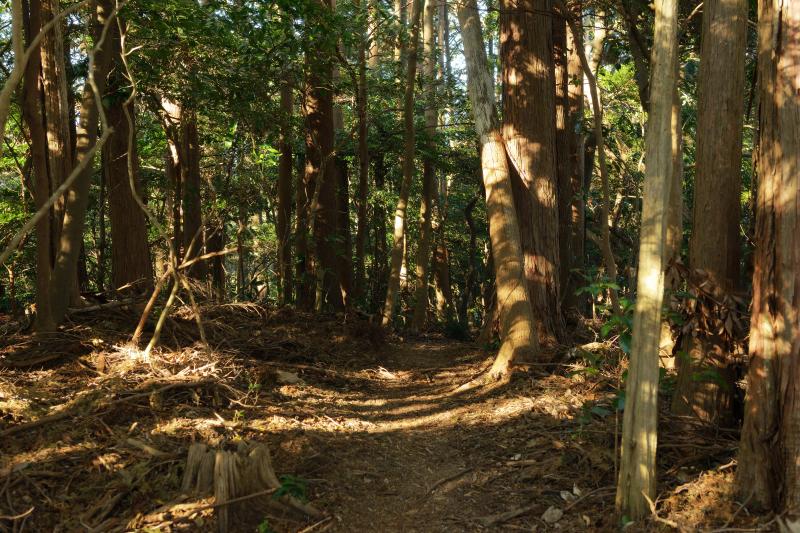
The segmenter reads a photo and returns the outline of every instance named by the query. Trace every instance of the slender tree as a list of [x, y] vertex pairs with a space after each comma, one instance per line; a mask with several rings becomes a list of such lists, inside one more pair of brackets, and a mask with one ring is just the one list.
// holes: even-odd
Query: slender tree
[[429, 276], [431, 257], [433, 205], [436, 183], [435, 169], [436, 151], [435, 135], [438, 118], [437, 101], [435, 88], [437, 63], [435, 45], [434, 20], [437, 9], [436, 0], [425, 0], [423, 19], [423, 82], [425, 86], [425, 99], [426, 105], [424, 114], [426, 151], [423, 160], [423, 176], [420, 212], [420, 232], [416, 260], [416, 275], [415, 306], [412, 321], [412, 329], [417, 331], [424, 327], [428, 310]]
[[279, 288], [279, 301], [282, 306], [292, 301], [292, 267], [290, 226], [291, 218], [293, 163], [292, 136], [293, 88], [289, 82], [285, 82], [281, 87], [280, 101], [282, 114], [281, 121], [280, 156], [278, 174], [278, 207], [276, 231], [278, 242], [278, 274], [280, 279]]
[[410, 22], [410, 41], [405, 62], [406, 66], [406, 81], [403, 110], [404, 118], [404, 144], [401, 187], [395, 212], [394, 221], [393, 241], [388, 285], [385, 302], [383, 307], [382, 322], [384, 326], [391, 324], [398, 301], [401, 282], [401, 271], [405, 249], [406, 235], [406, 215], [411, 185], [415, 169], [415, 151], [414, 102], [420, 19], [423, 0], [413, 0], [413, 16]]
[[646, 170], [639, 252], [639, 263], [631, 356], [628, 375], [621, 447], [621, 457], [616, 502], [618, 513], [636, 520], [650, 513], [649, 501], [654, 501], [656, 494], [656, 465], [660, 323], [664, 289], [665, 235], [670, 191], [673, 175], [672, 111], [676, 79], [678, 9], [676, 0], [658, 0], [655, 5], [654, 45], [652, 59], [653, 81], [650, 87], [650, 109], [645, 140], [646, 147], [645, 162]]

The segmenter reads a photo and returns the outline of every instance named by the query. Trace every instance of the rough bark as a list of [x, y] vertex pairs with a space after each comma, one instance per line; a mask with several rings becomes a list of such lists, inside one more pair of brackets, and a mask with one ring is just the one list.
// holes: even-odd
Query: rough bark
[[[186, 259], [190, 259], [204, 254], [204, 236], [202, 232], [201, 174], [200, 169], [200, 161], [201, 155], [196, 113], [194, 110], [184, 110], [181, 132], [182, 133], [180, 154], [182, 155], [181, 167], [183, 225], [182, 232], [182, 239], [183, 249], [187, 250], [190, 243], [195, 239], [195, 244]], [[188, 270], [188, 275], [197, 280], [205, 280], [207, 272], [207, 265], [203, 260], [191, 266]]]
[[800, 452], [800, 382], [797, 377], [800, 360], [800, 286], [797, 279], [800, 268], [800, 102], [797, 97], [800, 88], [800, 3], [774, 0], [760, 0], [758, 4], [758, 66], [760, 109], [756, 243], [753, 285], [753, 300], [749, 347], [750, 363], [746, 404], [737, 475], [738, 491], [755, 508], [795, 513], [800, 505], [800, 464], [797, 459]]
[[290, 222], [291, 216], [293, 156], [292, 147], [292, 130], [291, 119], [293, 111], [293, 90], [291, 84], [287, 82], [282, 85], [280, 98], [281, 108], [281, 120], [280, 155], [278, 173], [277, 221], [276, 228], [278, 247], [279, 305], [286, 305], [292, 301], [292, 267]]
[[[72, 286], [77, 278], [78, 262], [84, 231], [91, 179], [93, 169], [89, 163], [66, 193], [64, 219], [51, 282], [52, 316], [55, 323], [60, 324], [64, 317], [73, 291], [64, 289]], [[88, 78], [82, 92], [80, 120], [77, 126], [76, 159], [77, 164], [94, 155], [93, 149], [98, 139], [98, 118], [97, 99]], [[100, 95], [104, 94], [109, 64], [109, 54], [102, 47], [94, 51], [93, 78]], [[102, 29], [113, 11], [111, 0], [100, 0], [94, 7], [90, 25], [95, 36], [95, 42], [99, 41]]]
[[393, 243], [391, 253], [390, 270], [386, 297], [383, 309], [382, 322], [384, 326], [390, 325], [394, 317], [395, 308], [398, 304], [401, 280], [401, 271], [405, 246], [407, 209], [410, 190], [415, 168], [415, 152], [414, 101], [419, 35], [420, 31], [419, 24], [423, 0], [413, 0], [413, 16], [410, 22], [410, 41], [406, 55], [406, 72], [403, 114], [404, 114], [404, 133], [403, 172], [400, 192], [394, 218]]
[[[583, 83], [583, 73], [579, 51], [583, 46], [582, 34], [574, 35], [568, 27], [567, 36], [568, 60], [567, 65], [569, 110], [567, 122], [570, 183], [567, 193], [569, 197], [570, 258], [569, 265], [570, 270], [567, 284], [562, 291], [564, 308], [576, 308], [580, 311], [586, 312], [585, 298], [580, 299], [575, 292], [582, 286], [583, 280], [579, 272], [585, 268], [585, 200], [587, 191], [584, 185], [584, 137], [582, 125], [584, 104]], [[578, 14], [580, 14], [580, 4], [578, 4]]]
[[[737, 289], [739, 283], [740, 242], [739, 235], [742, 135], [744, 105], [747, 4], [746, 0], [710, 0], [704, 4], [701, 56], [698, 90], [696, 177], [694, 190], [693, 227], [690, 243], [689, 260], [691, 271], [703, 270], [718, 287], [727, 292]], [[729, 356], [714, 332], [697, 331], [689, 341], [689, 364], [681, 364], [672, 409], [676, 414], [696, 416], [705, 421], [724, 424], [732, 423], [732, 395], [735, 384], [728, 366]]]
[[485, 51], [478, 8], [475, 0], [465, 0], [458, 5], [457, 12], [461, 30], [467, 69], [467, 81], [469, 97], [481, 146], [481, 163], [485, 190], [500, 320], [501, 347], [490, 371], [491, 376], [500, 376], [507, 374], [514, 359], [537, 356], [538, 348], [536, 330], [524, 273], [524, 261], [506, 151], [495, 109], [493, 83]]
[[436, 0], [426, 0], [423, 17], [423, 82], [425, 86], [425, 131], [426, 151], [423, 160], [423, 169], [422, 192], [420, 210], [420, 230], [416, 261], [415, 307], [411, 327], [415, 332], [424, 328], [427, 317], [431, 252], [431, 246], [433, 239], [432, 223], [433, 211], [433, 201], [436, 185], [436, 147], [435, 136], [438, 119], [438, 111], [436, 105], [436, 59], [434, 25], [434, 16], [437, 9]]
[[[307, 269], [316, 281], [314, 308], [321, 310], [326, 304], [338, 310], [343, 306], [342, 296], [339, 285], [339, 258], [334, 240], [338, 233], [337, 181], [334, 148], [333, 96], [331, 84], [333, 77], [332, 52], [320, 51], [316, 56], [308, 58], [307, 89], [305, 100], [306, 150], [305, 183], [307, 187], [309, 224], [313, 246], [307, 251]], [[331, 0], [324, 0], [327, 8], [331, 8]]]
[[[42, 90], [40, 82], [41, 59], [39, 54], [32, 54], [23, 72], [22, 115], [30, 136], [32, 166], [34, 177], [34, 200], [37, 211], [43, 207], [51, 194], [50, 175], [48, 171], [47, 142], [42, 101]], [[52, 235], [51, 216], [45, 216], [37, 223], [35, 232], [37, 240], [36, 267], [36, 306], [37, 310], [35, 327], [38, 332], [47, 332], [55, 329], [55, 323], [52, 318], [51, 306], [50, 283], [53, 256], [51, 246]], [[34, 1], [28, 3], [28, 8], [24, 14], [25, 42], [29, 43], [40, 29], [42, 23], [40, 2]]]
[[654, 46], [652, 59], [653, 81], [651, 85], [650, 108], [645, 140], [646, 145], [644, 199], [641, 224], [636, 299], [631, 353], [626, 390], [626, 402], [623, 421], [620, 468], [616, 499], [617, 511], [622, 515], [638, 520], [650, 514], [649, 503], [656, 499], [656, 458], [657, 436], [660, 323], [664, 289], [665, 237], [669, 197], [673, 175], [672, 114], [677, 55], [677, 0], [658, 0], [655, 4]]
[[525, 263], [525, 273], [531, 304], [537, 323], [539, 341], [554, 345], [563, 335], [559, 288], [559, 252], [555, 123], [554, 80], [553, 76], [551, 4], [549, 0], [501, 0], [500, 26], [503, 87], [503, 136], [507, 146]]
[[145, 214], [137, 203], [132, 192], [132, 186], [140, 196], [138, 155], [136, 151], [136, 142], [133, 143], [133, 153], [128, 153], [129, 139], [132, 134], [135, 140], [135, 105], [129, 102], [127, 111], [134, 122], [134, 129], [131, 129], [123, 107], [127, 100], [127, 83], [123, 71], [120, 35], [117, 25], [113, 23], [108, 36], [108, 48], [113, 67], [109, 75], [108, 90], [105, 98], [108, 123], [115, 130], [103, 147], [108, 190], [109, 216], [111, 227], [111, 248], [112, 284], [115, 289], [130, 284], [143, 288], [151, 286], [153, 274], [148, 241]]
[[572, 266], [572, 219], [571, 215], [572, 201], [572, 175], [570, 151], [570, 137], [575, 135], [574, 130], [569, 130], [570, 113], [567, 41], [566, 20], [557, 14], [552, 17], [553, 59], [553, 66], [555, 90], [555, 153], [558, 208], [559, 280], [560, 298], [563, 306]]

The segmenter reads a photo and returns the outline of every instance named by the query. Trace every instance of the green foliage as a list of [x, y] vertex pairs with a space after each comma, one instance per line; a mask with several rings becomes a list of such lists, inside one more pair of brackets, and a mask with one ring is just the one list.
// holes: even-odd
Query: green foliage
[[278, 490], [274, 493], [273, 498], [277, 499], [283, 496], [291, 496], [303, 502], [307, 502], [307, 484], [305, 480], [291, 475], [284, 475], [279, 478], [281, 485]]

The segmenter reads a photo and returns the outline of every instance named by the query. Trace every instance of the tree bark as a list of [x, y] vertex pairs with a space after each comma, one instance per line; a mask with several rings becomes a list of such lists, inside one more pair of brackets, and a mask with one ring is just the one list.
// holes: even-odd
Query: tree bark
[[572, 263], [572, 200], [573, 196], [571, 179], [573, 174], [571, 167], [573, 161], [570, 152], [571, 142], [570, 137], [575, 135], [575, 131], [569, 129], [570, 120], [569, 83], [566, 20], [554, 12], [552, 19], [553, 56], [555, 92], [555, 154], [558, 195], [558, 237], [560, 266], [559, 271], [559, 284], [561, 303], [564, 308]]
[[744, 422], [742, 431], [737, 479], [739, 493], [756, 508], [795, 513], [800, 503], [800, 464], [797, 460], [800, 449], [800, 381], [796, 378], [800, 360], [800, 287], [797, 280], [800, 269], [800, 123], [800, 66], [797, 59], [800, 55], [800, 3], [760, 0], [758, 4], [758, 70], [760, 106], [756, 240], [749, 350], [750, 362]]
[[[32, 165], [34, 177], [34, 200], [37, 211], [43, 207], [51, 194], [51, 183], [48, 165], [47, 141], [42, 96], [42, 88], [40, 84], [41, 60], [39, 54], [34, 53], [26, 64], [23, 75], [22, 115], [30, 136]], [[52, 318], [50, 286], [53, 259], [51, 242], [52, 238], [51, 215], [43, 217], [37, 224], [35, 232], [37, 241], [36, 264], [36, 316], [35, 329], [39, 332], [48, 332], [54, 330], [56, 325]], [[25, 43], [29, 43], [41, 29], [42, 22], [40, 1], [32, 0], [23, 16], [26, 36]]]
[[468, 92], [481, 147], [481, 163], [486, 196], [490, 238], [492, 248], [500, 319], [501, 348], [490, 370], [490, 375], [498, 377], [508, 374], [513, 360], [537, 355], [538, 347], [536, 332], [524, 270], [524, 260], [506, 152], [495, 109], [493, 83], [486, 55], [476, 0], [462, 0], [457, 9], [466, 59]]
[[563, 335], [559, 288], [559, 252], [555, 123], [555, 115], [553, 65], [551, 4], [549, 0], [502, 0], [500, 19], [503, 90], [503, 136], [507, 146], [516, 208], [525, 263], [525, 273], [531, 304], [538, 328], [538, 339], [547, 344], [555, 344]]
[[[89, 163], [66, 193], [64, 220], [51, 280], [52, 316], [56, 326], [63, 321], [73, 291], [68, 289], [77, 280], [78, 261], [81, 248], [88, 204], [92, 172], [92, 167]], [[84, 86], [81, 104], [80, 120], [77, 127], [76, 160], [78, 164], [93, 155], [93, 149], [98, 139], [98, 103], [89, 79]], [[100, 95], [104, 94], [109, 66], [110, 54], [102, 47], [94, 51], [93, 78]], [[113, 10], [110, 0], [100, 0], [96, 4], [90, 17], [92, 29], [96, 43], [100, 40], [101, 32]]]
[[[738, 288], [740, 277], [740, 247], [739, 232], [741, 177], [741, 161], [744, 107], [747, 4], [746, 0], [711, 0], [704, 3], [703, 26], [698, 94], [696, 173], [693, 212], [693, 227], [689, 254], [690, 270], [703, 270], [717, 286], [727, 293]], [[696, 416], [705, 421], [723, 424], [733, 423], [732, 400], [735, 382], [728, 365], [729, 355], [715, 332], [699, 331], [689, 340], [689, 364], [681, 364], [672, 409], [676, 414]]]
[[[308, 252], [308, 268], [316, 281], [314, 308], [320, 310], [326, 305], [338, 310], [344, 306], [340, 287], [340, 258], [333, 240], [339, 235], [336, 166], [334, 160], [334, 127], [332, 81], [333, 77], [333, 52], [322, 50], [314, 57], [308, 57], [307, 90], [305, 102], [306, 138], [306, 165], [305, 169], [309, 210], [308, 214], [313, 247]], [[330, 0], [324, 0], [325, 9], [332, 9]]]
[[[182, 229], [183, 249], [187, 250], [191, 241], [196, 240], [191, 252], [185, 259], [190, 259], [204, 254], [204, 236], [202, 232], [203, 221], [202, 216], [200, 161], [201, 157], [196, 112], [192, 110], [183, 110], [181, 153], [183, 157], [181, 162], [182, 184], [183, 227]], [[207, 265], [203, 260], [192, 265], [188, 270], [188, 275], [195, 280], [204, 281], [207, 274]]]
[[409, 195], [415, 169], [415, 153], [414, 100], [419, 36], [420, 31], [419, 24], [423, 0], [413, 0], [413, 16], [410, 22], [411, 32], [406, 61], [406, 84], [404, 98], [404, 136], [403, 173], [400, 192], [395, 212], [394, 222], [393, 243], [387, 292], [382, 315], [382, 324], [386, 326], [390, 325], [394, 317], [395, 308], [398, 302], [401, 279], [401, 270], [404, 253], [404, 244], [406, 237], [406, 214]]
[[293, 90], [290, 82], [285, 82], [281, 87], [280, 103], [281, 107], [281, 120], [280, 153], [278, 173], [277, 232], [278, 247], [279, 305], [286, 305], [292, 301], [292, 266], [290, 221], [291, 217], [293, 160], [292, 145], [292, 130], [291, 119], [293, 112]]
[[623, 421], [620, 468], [616, 499], [617, 511], [622, 515], [638, 520], [650, 514], [649, 503], [656, 499], [656, 458], [657, 436], [660, 323], [664, 289], [665, 236], [670, 190], [673, 177], [672, 105], [676, 79], [678, 7], [677, 0], [658, 0], [655, 4], [655, 25], [652, 63], [653, 75], [650, 98], [650, 112], [646, 133], [645, 176], [644, 201], [640, 234], [639, 259], [631, 355], [626, 391], [626, 402]]
[[[153, 272], [150, 255], [145, 215], [133, 196], [132, 187], [140, 197], [138, 154], [136, 150], [135, 107], [132, 102], [128, 104], [127, 111], [133, 122], [133, 130], [126, 117], [124, 107], [128, 97], [126, 89], [127, 83], [123, 71], [121, 43], [119, 29], [115, 23], [111, 25], [108, 37], [108, 49], [113, 67], [109, 75], [108, 90], [105, 98], [108, 123], [115, 130], [103, 147], [108, 189], [109, 215], [111, 227], [112, 284], [115, 289], [133, 283], [139, 288], [151, 287], [153, 282]], [[129, 153], [129, 136], [133, 136], [133, 151]]]
[[[570, 185], [567, 193], [569, 197], [570, 256], [568, 281], [562, 292], [564, 307], [577, 309], [582, 312], [586, 312], [585, 298], [579, 298], [576, 292], [584, 283], [580, 273], [585, 267], [585, 208], [586, 188], [584, 184], [584, 146], [585, 136], [581, 130], [584, 109], [583, 74], [579, 50], [583, 47], [582, 34], [574, 35], [570, 28], [567, 28], [567, 37], [568, 59], [567, 65], [569, 110], [567, 123], [569, 159]], [[582, 13], [578, 3], [578, 17]]]
[[418, 331], [424, 328], [427, 317], [428, 305], [430, 260], [431, 256], [433, 204], [436, 182], [436, 147], [435, 136], [438, 119], [435, 84], [436, 80], [436, 59], [434, 25], [434, 16], [437, 9], [436, 0], [425, 0], [423, 19], [423, 83], [425, 87], [425, 133], [426, 151], [423, 161], [423, 176], [420, 212], [420, 232], [416, 260], [416, 273], [415, 306], [411, 326], [412, 331]]

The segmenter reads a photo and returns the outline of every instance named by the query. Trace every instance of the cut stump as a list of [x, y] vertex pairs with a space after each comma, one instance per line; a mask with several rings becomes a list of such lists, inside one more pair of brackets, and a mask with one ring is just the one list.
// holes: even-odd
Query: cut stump
[[292, 495], [280, 493], [281, 484], [273, 468], [268, 447], [262, 443], [239, 442], [233, 450], [214, 449], [202, 443], [193, 443], [188, 450], [187, 461], [181, 488], [184, 493], [199, 496], [213, 495], [216, 503], [219, 533], [225, 533], [238, 530], [243, 522], [260, 522], [267, 511], [289, 511], [309, 517], [321, 518], [323, 513]]

